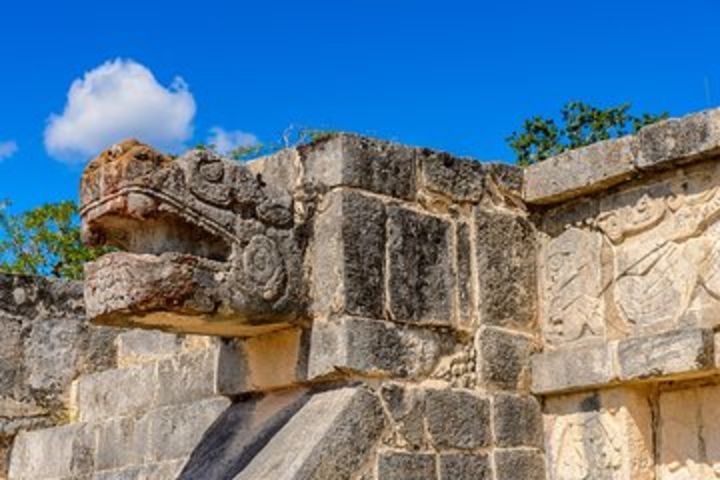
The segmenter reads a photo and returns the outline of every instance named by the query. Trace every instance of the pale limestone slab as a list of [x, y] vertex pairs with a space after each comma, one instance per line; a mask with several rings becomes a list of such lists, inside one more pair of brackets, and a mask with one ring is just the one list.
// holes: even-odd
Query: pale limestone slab
[[654, 480], [652, 418], [649, 399], [641, 392], [629, 389], [619, 388], [611, 390], [549, 398], [546, 402], [544, 419], [545, 431], [545, 450], [548, 457], [548, 480]]

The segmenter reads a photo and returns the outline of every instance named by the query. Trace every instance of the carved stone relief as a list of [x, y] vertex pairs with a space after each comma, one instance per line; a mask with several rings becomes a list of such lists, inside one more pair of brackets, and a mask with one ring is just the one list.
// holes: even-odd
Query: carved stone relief
[[[720, 165], [705, 164], [613, 193], [600, 199], [599, 213], [592, 219], [579, 226], [566, 226], [565, 230], [547, 241], [543, 259], [544, 335], [548, 344], [555, 345], [595, 336], [604, 336], [608, 323], [619, 323], [618, 329], [626, 334], [640, 334], [673, 328], [688, 323], [713, 326], [720, 317], [720, 228], [717, 221], [720, 216]], [[600, 261], [600, 244], [607, 252]]]

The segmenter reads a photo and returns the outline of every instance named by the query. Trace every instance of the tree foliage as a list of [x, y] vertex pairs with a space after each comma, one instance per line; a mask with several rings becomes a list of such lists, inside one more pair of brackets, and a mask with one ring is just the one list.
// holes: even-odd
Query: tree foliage
[[667, 112], [658, 115], [645, 113], [639, 116], [630, 114], [631, 104], [627, 103], [615, 107], [601, 108], [577, 101], [568, 102], [562, 109], [560, 120], [538, 116], [532, 117], [524, 121], [520, 130], [512, 133], [507, 140], [517, 156], [517, 164], [524, 166], [533, 164], [572, 149], [635, 132], [645, 126], [668, 117]]
[[88, 248], [81, 241], [77, 205], [71, 201], [45, 204], [21, 214], [14, 215], [9, 212], [10, 201], [0, 202], [0, 271], [12, 273], [63, 277], [74, 279], [83, 278], [83, 264], [109, 251], [105, 248]]

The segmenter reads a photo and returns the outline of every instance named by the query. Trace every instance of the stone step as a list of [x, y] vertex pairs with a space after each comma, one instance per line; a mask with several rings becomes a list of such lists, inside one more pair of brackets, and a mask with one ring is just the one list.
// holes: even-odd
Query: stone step
[[139, 364], [158, 361], [182, 354], [193, 350], [210, 348], [215, 344], [220, 343], [220, 338], [194, 335], [183, 335], [150, 330], [134, 329], [119, 334], [115, 339], [117, 363], [119, 367], [126, 367]]
[[[88, 479], [97, 480], [124, 479], [176, 479], [178, 471], [200, 442], [207, 430], [232, 403], [225, 397], [214, 397], [195, 402], [158, 408], [137, 416], [115, 418], [100, 422], [83, 422], [47, 429], [19, 433], [15, 441], [10, 461], [9, 480]], [[163, 477], [169, 469], [173, 472]]]

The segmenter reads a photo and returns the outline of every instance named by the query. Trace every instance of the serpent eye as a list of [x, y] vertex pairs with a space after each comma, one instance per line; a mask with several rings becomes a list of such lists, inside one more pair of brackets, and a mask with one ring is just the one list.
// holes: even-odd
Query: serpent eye
[[199, 167], [199, 174], [201, 175], [202, 179], [212, 183], [217, 183], [223, 181], [224, 167], [222, 161], [212, 161], [210, 162], [201, 164]]

